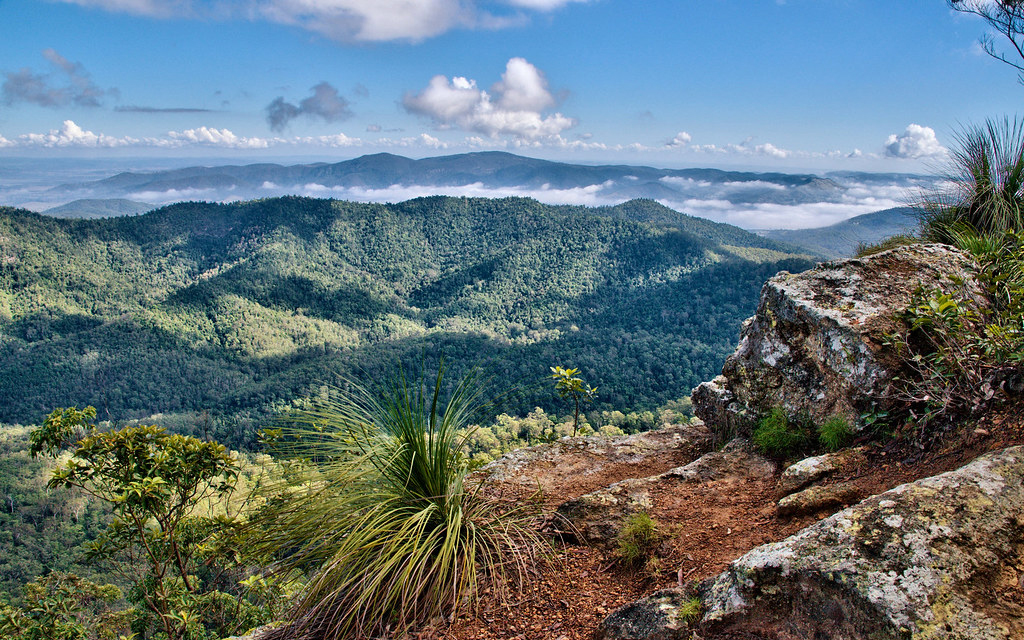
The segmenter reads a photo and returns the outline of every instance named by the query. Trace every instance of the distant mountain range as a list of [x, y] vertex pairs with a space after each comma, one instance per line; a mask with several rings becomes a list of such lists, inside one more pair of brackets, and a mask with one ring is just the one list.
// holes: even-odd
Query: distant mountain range
[[821, 228], [789, 230], [762, 230], [757, 232], [761, 235], [801, 248], [814, 255], [831, 259], [848, 257], [855, 254], [859, 245], [875, 244], [894, 235], [916, 233], [920, 223], [914, 209], [904, 207], [890, 209], [861, 215], [839, 223]]
[[129, 194], [143, 194], [211, 190], [229, 190], [242, 193], [270, 189], [315, 185], [326, 189], [343, 188], [381, 189], [412, 185], [442, 187], [477, 185], [487, 188], [568, 189], [598, 186], [608, 195], [620, 195], [625, 198], [667, 198], [685, 193], [688, 187], [715, 184], [730, 184], [744, 188], [743, 201], [792, 204], [821, 201], [823, 195], [841, 189], [833, 180], [813, 175], [725, 171], [716, 169], [659, 169], [643, 166], [617, 165], [592, 166], [562, 163], [525, 157], [503, 152], [478, 152], [420, 159], [412, 159], [388, 153], [373, 154], [333, 164], [322, 163], [299, 165], [257, 164], [238, 166], [193, 167], [149, 173], [126, 172], [98, 181], [58, 186], [55, 191], [69, 193], [88, 191], [99, 197]]
[[[299, 195], [361, 201], [396, 201], [426, 195], [505, 196], [529, 196], [551, 204], [615, 205], [636, 198], [651, 199], [686, 213], [751, 228], [778, 228], [784, 223], [797, 227], [816, 226], [808, 215], [829, 223], [850, 216], [842, 212], [862, 213], [898, 203], [901, 194], [934, 185], [934, 179], [923, 175], [838, 172], [823, 175], [749, 172], [702, 168], [670, 169], [625, 165], [580, 165], [530, 158], [503, 152], [482, 152], [416, 159], [385, 153], [368, 155], [341, 162], [291, 165], [267, 164], [200, 166], [149, 172], [123, 172], [101, 180], [62, 184], [45, 194], [49, 200], [121, 198], [158, 204], [187, 200], [242, 200], [285, 195]], [[804, 207], [801, 220], [788, 214], [786, 207]], [[808, 208], [823, 203], [835, 205], [824, 214]]]

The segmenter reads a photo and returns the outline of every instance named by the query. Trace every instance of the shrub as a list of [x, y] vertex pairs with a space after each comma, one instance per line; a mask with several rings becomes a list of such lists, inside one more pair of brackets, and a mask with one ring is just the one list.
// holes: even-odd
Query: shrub
[[629, 516], [625, 519], [618, 537], [616, 555], [621, 562], [627, 565], [635, 567], [649, 563], [662, 539], [658, 523], [645, 512], [640, 512]]
[[290, 615], [290, 622], [270, 633], [272, 638], [330, 638], [375, 636], [402, 631], [441, 615], [453, 615], [460, 606], [475, 601], [482, 578], [499, 598], [506, 594], [506, 578], [522, 577], [540, 541], [523, 513], [505, 510], [478, 489], [465, 486], [468, 461], [460, 452], [466, 436], [457, 436], [481, 406], [482, 383], [478, 374], [470, 374], [458, 384], [446, 406], [441, 401], [443, 365], [433, 383], [410, 386], [402, 374], [377, 394], [355, 383], [321, 406], [297, 416], [290, 453], [304, 468], [293, 480], [289, 499], [276, 501], [254, 525], [255, 546], [277, 559], [280, 569], [307, 569], [314, 574]]
[[951, 152], [942, 191], [925, 195], [917, 205], [922, 220], [921, 239], [950, 244], [973, 255], [980, 268], [976, 277], [989, 298], [990, 305], [979, 308], [974, 301], [951, 289], [918, 290], [910, 308], [901, 317], [908, 329], [889, 336], [889, 343], [902, 357], [906, 368], [893, 382], [888, 399], [897, 401], [892, 410], [897, 423], [904, 425], [895, 433], [923, 444], [968, 415], [1024, 392], [1024, 175], [1024, 120], [1005, 118], [962, 129]]
[[752, 436], [752, 441], [755, 447], [767, 455], [779, 458], [786, 458], [796, 454], [808, 448], [810, 440], [804, 429], [799, 424], [791, 424], [786, 412], [780, 407], [774, 407], [760, 421]]
[[853, 437], [854, 433], [847, 419], [842, 416], [833, 416], [820, 426], [818, 435], [820, 445], [829, 452], [837, 451], [849, 445]]

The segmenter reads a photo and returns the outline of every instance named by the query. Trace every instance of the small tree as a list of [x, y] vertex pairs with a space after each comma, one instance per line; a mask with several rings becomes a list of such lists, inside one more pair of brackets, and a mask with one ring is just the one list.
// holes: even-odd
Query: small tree
[[578, 434], [578, 423], [581, 403], [586, 404], [593, 402], [597, 397], [597, 389], [587, 384], [578, 376], [580, 370], [576, 368], [564, 368], [560, 366], [550, 367], [552, 373], [549, 377], [555, 381], [555, 389], [561, 398], [573, 400], [574, 406], [573, 437]]
[[[1018, 70], [1020, 79], [1024, 84], [1024, 31], [1024, 0], [947, 0], [947, 4], [955, 11], [976, 15], [982, 18], [998, 33], [1007, 39], [1016, 55], [1009, 57], [997, 48], [992, 35], [987, 34], [981, 37], [982, 48], [990, 56]], [[1015, 57], [1021, 58], [1021, 62], [1015, 61]]]
[[[54, 456], [75, 440], [70, 457], [57, 465], [48, 487], [76, 487], [108, 504], [115, 517], [104, 534], [90, 546], [89, 556], [109, 562], [115, 571], [135, 584], [131, 597], [153, 616], [157, 628], [169, 640], [207, 637], [207, 631], [236, 631], [235, 624], [247, 624], [248, 607], [239, 597], [217, 590], [222, 562], [228, 554], [218, 543], [234, 526], [230, 519], [199, 516], [195, 512], [204, 501], [224, 498], [233, 488], [239, 469], [238, 461], [220, 444], [169, 433], [157, 426], [135, 426], [104, 432], [94, 424], [95, 408], [55, 410], [31, 436], [31, 455], [43, 453]], [[224, 616], [224, 607], [231, 607], [230, 615]]]

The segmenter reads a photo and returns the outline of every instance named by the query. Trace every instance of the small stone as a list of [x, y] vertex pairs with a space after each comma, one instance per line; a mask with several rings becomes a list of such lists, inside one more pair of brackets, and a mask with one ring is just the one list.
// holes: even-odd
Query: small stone
[[815, 512], [825, 509], [834, 509], [856, 501], [861, 497], [860, 490], [854, 485], [850, 483], [842, 483], [833, 485], [815, 486], [785, 497], [778, 502], [777, 512], [780, 517], [785, 517]]
[[865, 462], [866, 458], [863, 448], [855, 448], [804, 459], [790, 466], [783, 471], [777, 484], [777, 491], [780, 496], [785, 496], [845, 468], [849, 468]]

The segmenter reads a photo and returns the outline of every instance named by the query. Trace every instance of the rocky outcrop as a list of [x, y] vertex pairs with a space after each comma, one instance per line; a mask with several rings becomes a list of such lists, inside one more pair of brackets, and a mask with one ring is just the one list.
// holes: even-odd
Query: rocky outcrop
[[893, 352], [885, 348], [885, 335], [899, 329], [895, 316], [908, 307], [918, 286], [960, 293], [982, 306], [986, 300], [971, 275], [975, 263], [965, 254], [945, 245], [911, 245], [860, 259], [823, 263], [811, 270], [797, 275], [782, 272], [769, 280], [763, 288], [757, 314], [744, 323], [738, 348], [726, 361], [722, 375], [697, 387], [692, 394], [695, 410], [721, 442], [737, 435], [748, 435], [756, 418], [778, 405], [790, 414], [806, 416], [820, 424], [833, 415], [843, 416], [854, 426], [862, 413], [876, 407], [900, 363]]
[[[689, 638], [694, 630], [703, 638], [765, 638], [855, 640], [865, 639], [936, 640], [944, 639], [1005, 640], [1024, 637], [1024, 447], [1014, 447], [979, 458], [961, 469], [898, 487], [842, 511], [781, 542], [758, 547], [734, 561], [726, 571], [693, 589], [662, 592], [617, 610], [603, 623], [603, 639]], [[684, 614], [694, 609], [693, 597], [700, 598], [700, 620], [686, 621]]]
[[[612, 466], [639, 467], [656, 459], [675, 459], [677, 464], [682, 464], [698, 457], [710, 448], [710, 435], [701, 421], [685, 424], [675, 425], [633, 435], [610, 438], [601, 436], [565, 437], [555, 442], [515, 450], [482, 467], [478, 473], [497, 483], [536, 485], [539, 470], [552, 469], [567, 477], [584, 477], [597, 474]], [[672, 468], [671, 464], [661, 468]]]
[[649, 512], [656, 507], [653, 495], [655, 488], [661, 488], [670, 492], [682, 485], [693, 483], [705, 483], [725, 479], [738, 480], [768, 477], [776, 471], [774, 463], [754, 452], [748, 441], [736, 439], [721, 450], [708, 453], [690, 463], [651, 477], [627, 479], [567, 501], [558, 507], [559, 522], [566, 531], [582, 541], [603, 546], [613, 546], [627, 516], [640, 512]]

